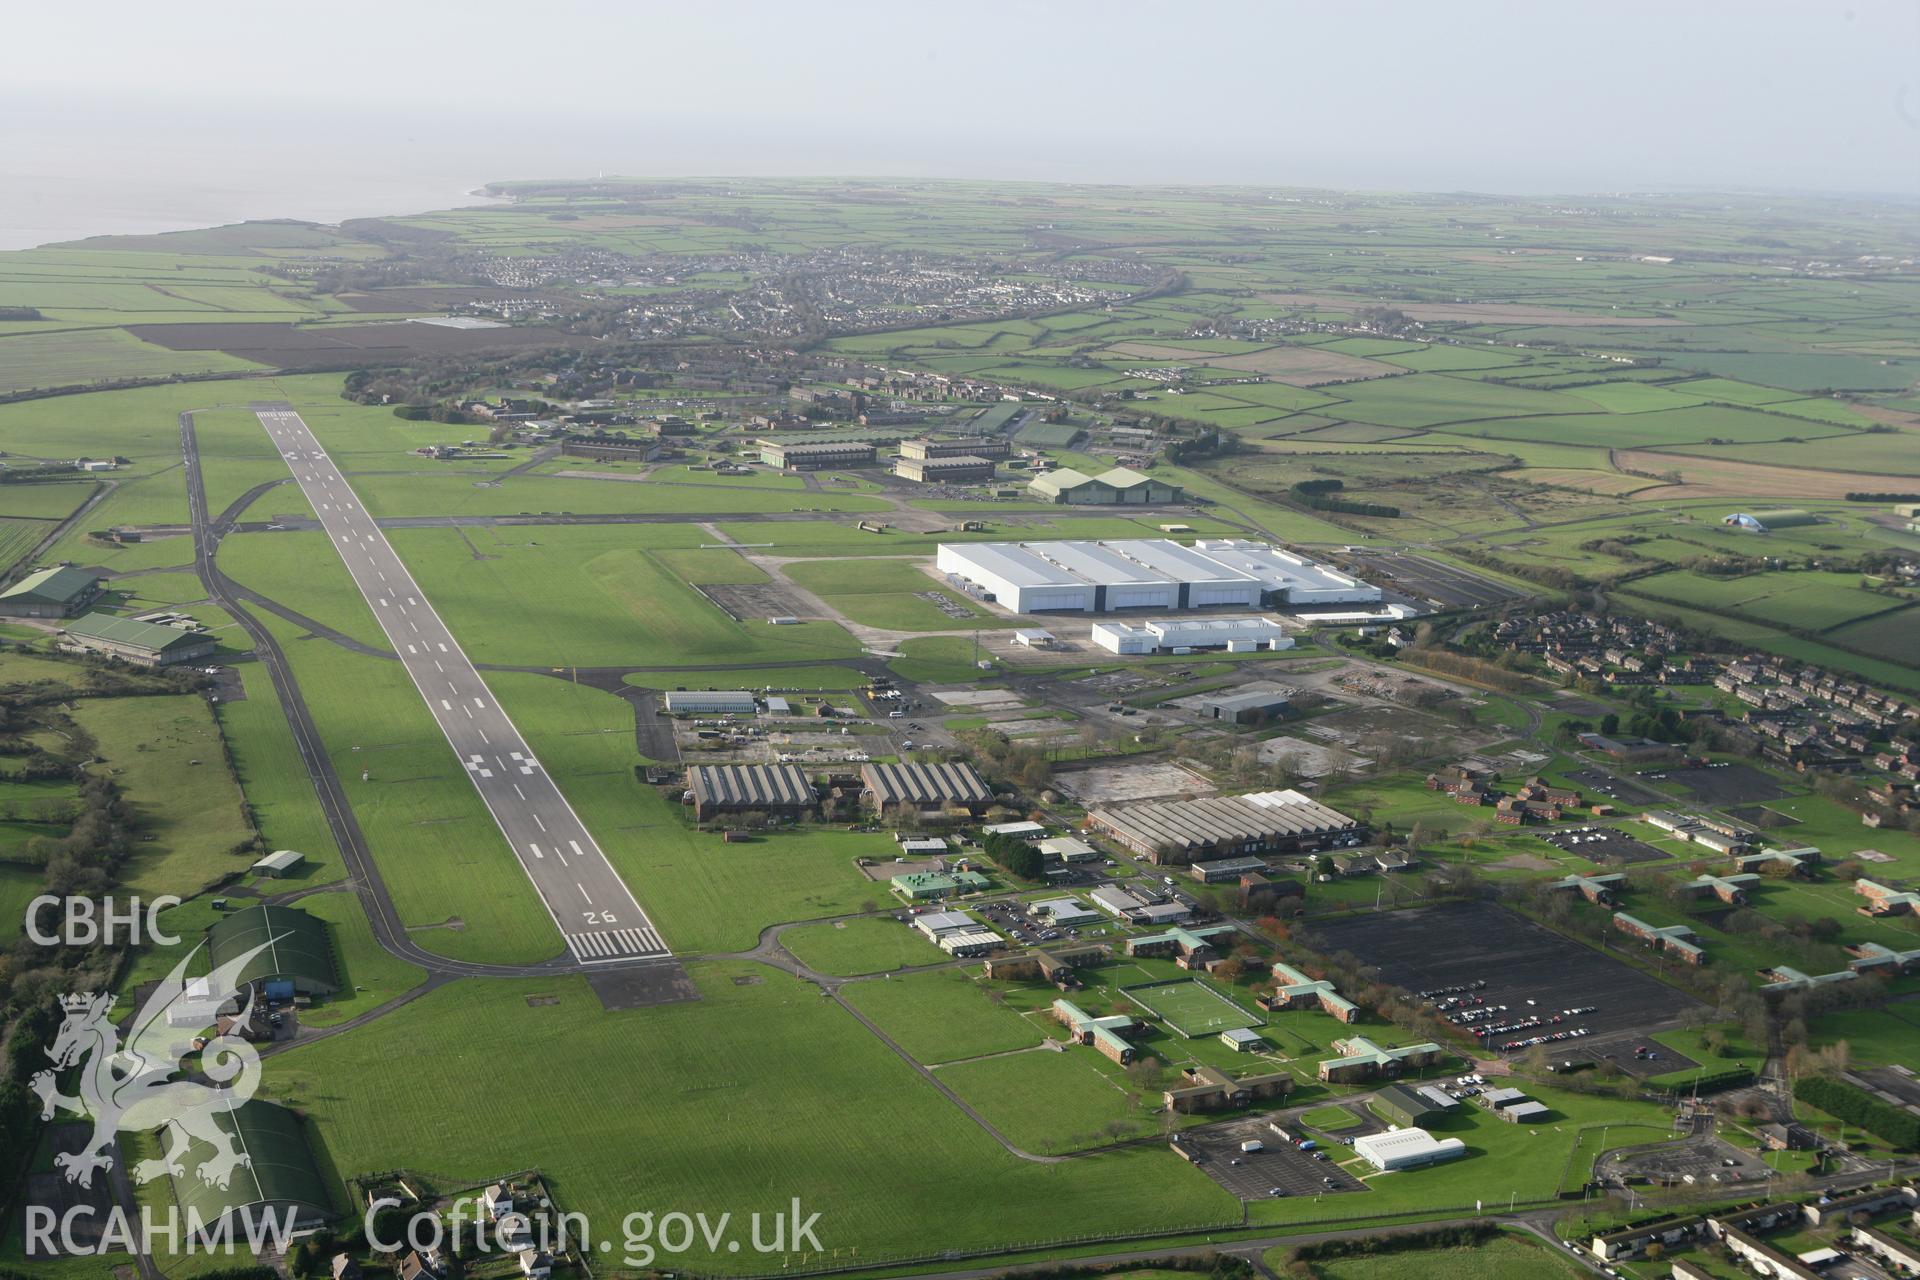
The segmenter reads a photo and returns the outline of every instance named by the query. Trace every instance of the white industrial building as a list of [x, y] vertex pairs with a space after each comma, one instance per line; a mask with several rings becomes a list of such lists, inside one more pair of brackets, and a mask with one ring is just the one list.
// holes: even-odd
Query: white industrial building
[[1457, 1138], [1436, 1139], [1425, 1130], [1418, 1128], [1400, 1128], [1356, 1138], [1352, 1144], [1354, 1151], [1380, 1171], [1385, 1172], [1417, 1168], [1457, 1158], [1465, 1154], [1465, 1145]]
[[1255, 616], [1219, 618], [1165, 619], [1136, 623], [1114, 621], [1097, 623], [1090, 630], [1094, 644], [1118, 654], [1147, 654], [1189, 651], [1199, 649], [1223, 649], [1231, 653], [1289, 649], [1296, 643], [1277, 620]]
[[756, 715], [758, 711], [757, 697], [751, 691], [677, 690], [668, 692], [663, 696], [668, 714], [721, 715]]
[[1066, 612], [1103, 613], [1134, 609], [1252, 608], [1378, 602], [1380, 589], [1269, 544], [1231, 540], [1202, 540], [1190, 548], [1166, 539], [940, 544], [936, 557], [936, 568], [1017, 613]]

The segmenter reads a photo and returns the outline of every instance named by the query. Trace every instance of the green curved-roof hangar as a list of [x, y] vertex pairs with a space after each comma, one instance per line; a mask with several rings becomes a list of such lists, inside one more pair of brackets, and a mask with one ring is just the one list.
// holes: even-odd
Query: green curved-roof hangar
[[326, 923], [295, 907], [260, 905], [243, 909], [221, 919], [208, 929], [207, 940], [212, 966], [217, 967], [264, 943], [269, 944], [239, 972], [236, 984], [277, 978], [290, 979], [300, 995], [331, 994], [340, 986]]
[[[216, 1154], [208, 1144], [195, 1138], [181, 1160], [182, 1173], [170, 1176], [173, 1192], [188, 1223], [197, 1221], [210, 1231], [226, 1216], [239, 1213], [257, 1222], [270, 1215], [277, 1223], [289, 1209], [294, 1211], [296, 1225], [306, 1225], [332, 1216], [332, 1200], [298, 1116], [280, 1105], [257, 1099], [236, 1103], [230, 1100], [213, 1112], [213, 1123], [235, 1138], [235, 1146], [252, 1161], [234, 1168], [225, 1188], [210, 1185], [199, 1176], [202, 1165]], [[236, 1232], [245, 1224], [235, 1223]]]

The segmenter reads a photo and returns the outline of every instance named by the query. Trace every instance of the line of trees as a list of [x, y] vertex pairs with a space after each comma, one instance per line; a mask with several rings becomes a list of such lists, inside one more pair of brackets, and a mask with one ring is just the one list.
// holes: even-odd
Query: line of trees
[[1920, 1117], [1881, 1101], [1865, 1091], [1838, 1079], [1818, 1075], [1801, 1078], [1793, 1084], [1793, 1093], [1795, 1098], [1869, 1132], [1897, 1147], [1908, 1150], [1920, 1147]]

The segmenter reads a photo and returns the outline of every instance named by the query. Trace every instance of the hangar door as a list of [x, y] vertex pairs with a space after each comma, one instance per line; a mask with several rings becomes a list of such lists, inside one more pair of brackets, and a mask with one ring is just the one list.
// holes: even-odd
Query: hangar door
[[1090, 607], [1090, 588], [1028, 588], [1020, 593], [1020, 607], [1022, 612], [1068, 611], [1084, 611]]
[[1191, 587], [1189, 595], [1191, 608], [1226, 605], [1253, 605], [1257, 603], [1257, 587], [1250, 585], [1224, 585], [1210, 586], [1197, 584]]
[[1175, 608], [1176, 590], [1170, 587], [1157, 586], [1153, 587], [1112, 587], [1107, 591], [1107, 604], [1110, 609], [1145, 608]]

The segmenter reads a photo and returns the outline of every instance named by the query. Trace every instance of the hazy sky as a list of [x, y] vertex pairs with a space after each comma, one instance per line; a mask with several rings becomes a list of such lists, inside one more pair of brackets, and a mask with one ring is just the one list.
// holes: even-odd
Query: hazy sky
[[28, 205], [131, 180], [186, 205], [261, 187], [285, 193], [295, 215], [349, 190], [452, 192], [490, 178], [620, 173], [937, 175], [1551, 192], [1709, 186], [1920, 194], [1920, 0], [1765, 3], [1420, 0], [1416, 3], [1206, 3], [801, 0], [769, 4], [578, 0], [288, 4], [108, 2], [9, 5], [0, 27], [0, 224], [34, 224]]

